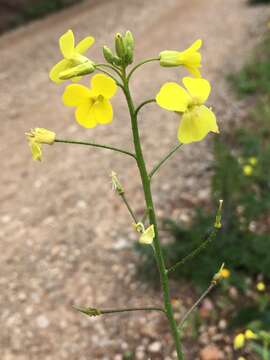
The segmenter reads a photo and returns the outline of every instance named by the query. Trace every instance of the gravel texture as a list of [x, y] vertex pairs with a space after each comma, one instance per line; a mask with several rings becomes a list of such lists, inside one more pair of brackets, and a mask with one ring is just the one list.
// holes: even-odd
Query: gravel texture
[[[160, 295], [137, 281], [134, 275], [137, 260], [132, 248], [137, 236], [132, 231], [130, 218], [121, 202], [111, 190], [109, 175], [112, 169], [118, 173], [137, 212], [141, 215], [144, 209], [140, 183], [134, 160], [105, 150], [60, 144], [44, 148], [44, 158], [42, 163], [33, 162], [23, 133], [33, 127], [45, 127], [53, 130], [62, 138], [86, 138], [131, 149], [130, 125], [126, 108], [120, 91], [114, 100], [115, 118], [111, 125], [98, 127], [92, 130], [84, 130], [75, 124], [72, 111], [61, 104], [62, 86], [53, 85], [48, 78], [48, 70], [60, 57], [57, 41], [58, 37], [69, 28], [73, 29], [78, 39], [90, 33], [96, 37], [97, 43], [90, 53], [93, 59], [101, 59], [100, 45], [111, 44], [115, 31], [133, 30], [136, 40], [137, 59], [155, 56], [165, 48], [182, 49], [200, 36], [204, 40], [203, 55], [203, 74], [212, 81], [213, 91], [210, 101], [218, 116], [221, 129], [243, 116], [246, 104], [235, 100], [224, 79], [225, 74], [240, 67], [250, 50], [256, 43], [270, 13], [267, 6], [248, 7], [245, 0], [178, 0], [132, 1], [116, 0], [112, 1], [87, 1], [83, 4], [0, 37], [1, 59], [0, 66], [1, 160], [0, 259], [1, 270], [0, 275], [0, 344], [2, 360], [96, 360], [120, 360], [125, 351], [136, 351], [135, 359], [173, 359], [170, 336], [161, 315], [155, 313], [113, 316], [91, 319], [72, 310], [72, 304], [106, 307], [119, 307], [127, 305], [152, 305], [161, 303]], [[160, 217], [169, 216], [175, 219], [187, 219], [190, 205], [208, 198], [208, 165], [211, 158], [208, 140], [182, 148], [153, 181], [154, 197]], [[151, 104], [141, 112], [140, 120], [141, 134], [149, 168], [176, 143], [177, 117]], [[161, 69], [156, 63], [138, 71], [132, 85], [137, 102], [154, 96], [163, 82], [180, 78], [178, 69]], [[184, 298], [188, 288], [184, 284], [173, 284], [174, 297]], [[191, 353], [187, 358], [196, 359], [188, 342], [186, 346]]]

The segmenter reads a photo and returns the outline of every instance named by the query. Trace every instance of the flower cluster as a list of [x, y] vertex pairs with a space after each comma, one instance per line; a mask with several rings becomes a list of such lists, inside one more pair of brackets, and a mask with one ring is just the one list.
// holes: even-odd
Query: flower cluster
[[[59, 46], [63, 59], [53, 66], [50, 72], [50, 79], [55, 83], [59, 84], [69, 79], [76, 82], [86, 75], [98, 70], [102, 72], [92, 76], [90, 88], [83, 85], [75, 84], [68, 85], [63, 94], [63, 103], [67, 106], [76, 107], [75, 118], [78, 124], [86, 128], [92, 128], [99, 124], [110, 124], [113, 118], [113, 110], [110, 100], [116, 93], [118, 83], [104, 68], [88, 58], [84, 53], [94, 44], [95, 40], [92, 36], [87, 36], [76, 45], [72, 29], [68, 31], [59, 38]], [[201, 77], [201, 55], [199, 51], [202, 45], [202, 40], [197, 39], [190, 47], [183, 51], [169, 50], [162, 51], [157, 59], [162, 67], [171, 67], [184, 66], [194, 77], [184, 77], [182, 81], [184, 87], [174, 82], [165, 83], [156, 96], [156, 102], [162, 108], [176, 113], [181, 119], [178, 131], [178, 138], [180, 143], [187, 144], [202, 140], [210, 132], [218, 133], [219, 131], [215, 115], [211, 108], [205, 105], [211, 91], [210, 83]], [[134, 40], [131, 32], [127, 31], [124, 36], [118, 33], [115, 37], [115, 53], [107, 46], [102, 47], [105, 60], [110, 64], [104, 66], [110, 67], [119, 74], [124, 69], [133, 62]], [[41, 158], [41, 152], [35, 141], [30, 141], [33, 156], [36, 160]], [[243, 170], [247, 175], [251, 172], [247, 167]]]

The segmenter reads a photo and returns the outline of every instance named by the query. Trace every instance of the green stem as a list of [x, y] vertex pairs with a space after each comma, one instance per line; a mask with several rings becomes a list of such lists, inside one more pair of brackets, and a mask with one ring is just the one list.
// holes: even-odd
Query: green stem
[[145, 64], [151, 62], [158, 61], [161, 59], [157, 58], [151, 58], [140, 62], [132, 68], [127, 77], [127, 81], [128, 83], [130, 79], [134, 72], [140, 67]]
[[55, 139], [55, 142], [62, 143], [74, 144], [90, 146], [107, 149], [110, 150], [128, 155], [136, 159], [136, 155], [128, 151], [111, 146], [101, 144], [97, 144], [93, 142], [83, 141], [67, 140], [59, 139]]
[[191, 259], [198, 255], [201, 251], [205, 249], [207, 245], [213, 241], [216, 237], [218, 230], [217, 228], [213, 228], [208, 237], [203, 241], [199, 247], [194, 250], [189, 254], [168, 269], [168, 273], [174, 272], [177, 268], [181, 266]]
[[153, 176], [166, 161], [184, 144], [179, 143], [181, 144], [178, 144], [170, 151], [169, 152], [163, 159], [162, 157], [162, 160], [155, 166], [154, 167], [149, 174], [149, 177], [152, 178]]
[[134, 213], [130, 205], [129, 206], [129, 202], [128, 202], [124, 193], [122, 193], [118, 195], [122, 198], [122, 199], [126, 206], [133, 220], [137, 225], [138, 221], [135, 214]]
[[186, 313], [181, 320], [179, 325], [178, 327], [180, 330], [183, 326], [185, 322], [189, 316], [196, 308], [202, 301], [211, 291], [216, 285], [216, 283], [211, 283], [201, 296], [199, 298]]
[[153, 246], [154, 247], [157, 264], [159, 270], [164, 302], [164, 306], [176, 347], [177, 356], [178, 360], [183, 360], [184, 358], [181, 345], [180, 334], [175, 320], [171, 302], [169, 289], [168, 276], [160, 243], [159, 238], [157, 223], [151, 191], [151, 186], [145, 163], [141, 146], [137, 120], [134, 104], [130, 93], [128, 81], [132, 73], [130, 73], [128, 78], [126, 78], [125, 70], [123, 70], [123, 74], [124, 92], [130, 113], [133, 137], [137, 163], [141, 178], [145, 198], [146, 206], [149, 210], [149, 220], [150, 224], [154, 225], [155, 235]]
[[147, 100], [143, 102], [136, 108], [135, 112], [136, 118], [138, 114], [141, 109], [146, 105], [150, 103], [156, 102], [156, 100], [154, 99], [151, 99]]

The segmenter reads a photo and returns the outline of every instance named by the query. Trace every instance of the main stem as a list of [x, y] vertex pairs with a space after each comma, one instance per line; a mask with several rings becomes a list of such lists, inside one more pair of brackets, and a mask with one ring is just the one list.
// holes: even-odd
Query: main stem
[[150, 224], [154, 225], [155, 234], [154, 243], [153, 241], [157, 265], [159, 270], [165, 311], [167, 316], [176, 347], [177, 356], [178, 360], [184, 360], [180, 337], [180, 333], [175, 320], [170, 297], [168, 275], [164, 260], [160, 243], [156, 217], [152, 196], [150, 180], [147, 171], [141, 146], [136, 113], [133, 101], [130, 93], [128, 81], [125, 70], [123, 70], [123, 84], [124, 82], [123, 90], [127, 101], [131, 119], [134, 146], [136, 155], [136, 159], [140, 174], [143, 187], [146, 205], [148, 212], [149, 220]]

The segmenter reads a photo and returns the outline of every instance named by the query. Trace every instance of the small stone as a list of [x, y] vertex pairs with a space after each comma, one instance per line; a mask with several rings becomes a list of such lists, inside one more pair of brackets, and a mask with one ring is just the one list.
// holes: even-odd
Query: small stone
[[37, 324], [38, 327], [44, 329], [48, 327], [49, 326], [49, 322], [48, 318], [44, 315], [39, 315], [41, 316], [38, 316], [36, 320]]
[[152, 353], [157, 353], [161, 351], [162, 345], [160, 342], [156, 341], [156, 342], [151, 343], [148, 348], [148, 351]]
[[220, 351], [220, 350], [217, 346], [213, 345], [208, 345], [203, 349], [201, 350], [200, 355], [200, 359], [203, 360], [222, 360], [224, 359], [224, 355], [222, 351]]

